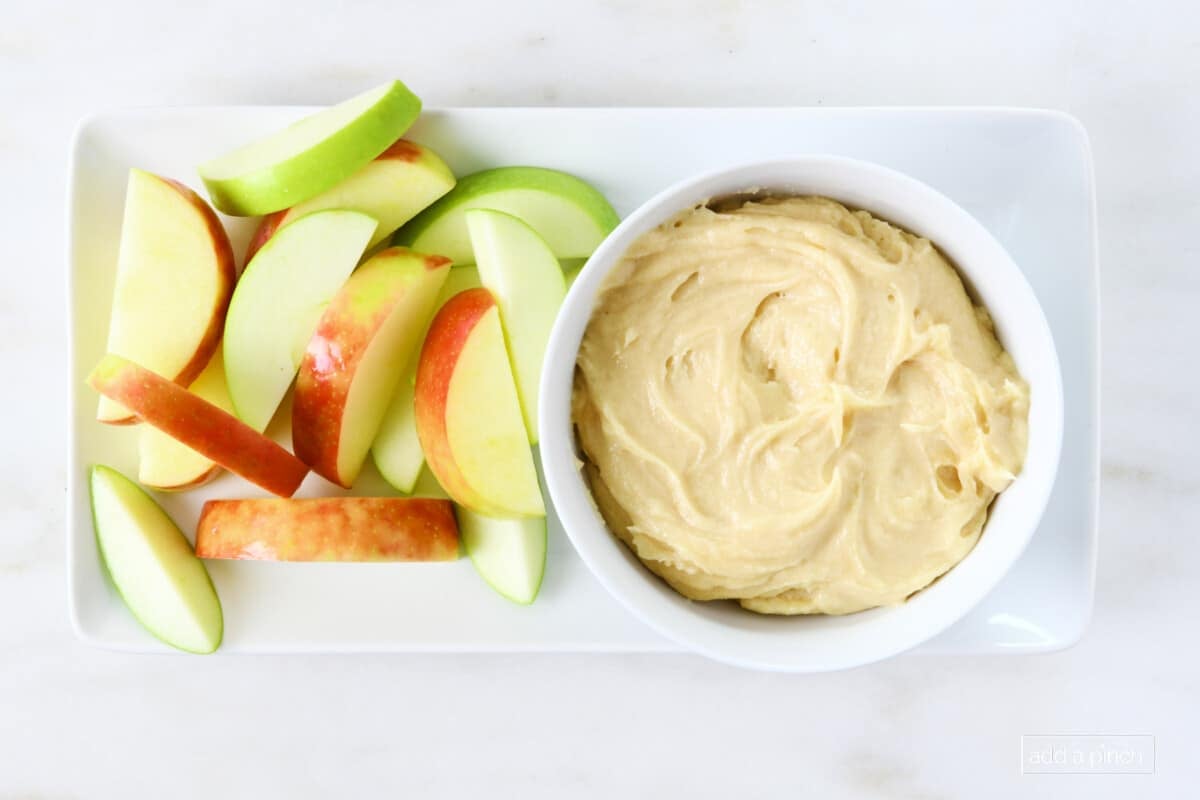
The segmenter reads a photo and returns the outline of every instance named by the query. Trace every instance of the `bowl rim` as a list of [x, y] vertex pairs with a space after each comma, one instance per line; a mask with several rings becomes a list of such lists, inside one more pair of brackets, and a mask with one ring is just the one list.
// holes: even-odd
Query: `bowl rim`
[[[1007, 252], [979, 221], [948, 197], [907, 174], [867, 161], [831, 155], [801, 155], [738, 163], [681, 180], [655, 195], [622, 220], [590, 257], [568, 293], [550, 334], [539, 391], [539, 440], [546, 485], [565, 532], [584, 563], [611, 596], [658, 633], [695, 652], [737, 666], [775, 671], [816, 672], [854, 667], [893, 656], [936, 636], [974, 608], [1010, 570], [1030, 542], [1049, 501], [1061, 455], [1064, 410], [1061, 369], [1051, 330], [1031, 285]], [[1020, 332], [1009, 329], [1021, 343], [1032, 342], [1016, 365], [1031, 386], [1029, 443], [1023, 470], [1001, 497], [1019, 493], [1024, 503], [1015, 507], [1004, 528], [1016, 528], [1017, 534], [1001, 542], [983, 535], [972, 550], [948, 572], [898, 606], [872, 609], [845, 616], [768, 617], [736, 608], [738, 627], [723, 626], [701, 607], [714, 605], [688, 601], [643, 567], [638, 578], [628, 562], [638, 559], [603, 523], [579, 467], [570, 403], [576, 356], [602, 282], [637, 237], [690, 206], [718, 197], [763, 191], [781, 195], [820, 194], [869, 211], [905, 229], [928, 237], [948, 257], [966, 284], [974, 302], [983, 302], [995, 320], [1002, 343], [1012, 353], [998, 309], [1020, 318]], [[799, 648], [778, 633], [780, 618], [817, 628], [794, 639], [820, 641], [820, 648]], [[996, 527], [994, 503], [983, 531]], [[817, 191], [799, 188], [814, 183], [835, 188]], [[955, 253], [965, 249], [972, 253], [966, 264]], [[1030, 378], [1031, 365], [1040, 376], [1036, 385]]]

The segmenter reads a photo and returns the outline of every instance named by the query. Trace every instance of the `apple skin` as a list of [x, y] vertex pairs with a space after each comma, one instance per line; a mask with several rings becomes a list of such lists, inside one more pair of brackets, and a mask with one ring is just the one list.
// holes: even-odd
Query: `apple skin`
[[[131, 175], [137, 173], [161, 182], [175, 191], [197, 214], [211, 241], [217, 276], [217, 289], [214, 294], [210, 323], [198, 341], [190, 358], [172, 377], [173, 381], [183, 386], [191, 384], [202, 372], [219, 344], [226, 314], [237, 278], [235, 259], [228, 235], [212, 207], [194, 191], [179, 181], [140, 170], [131, 170]], [[137, 422], [136, 416], [114, 404], [102, 403], [97, 417], [100, 422], [117, 425], [129, 425]]]
[[143, 421], [156, 427], [227, 469], [268, 491], [289, 498], [299, 487], [309, 468], [285, 449], [228, 413], [157, 374], [116, 355], [108, 354], [99, 363], [88, 378], [89, 385], [98, 392], [128, 407]]
[[322, 498], [210, 500], [203, 506], [196, 532], [196, 553], [200, 558], [287, 561], [449, 561], [459, 558], [459, 535], [451, 502], [444, 500], [424, 498], [363, 497], [326, 497]]
[[[414, 409], [418, 435], [429, 468], [446, 492], [458, 503], [484, 515], [505, 518], [545, 515], [544, 507], [526, 437], [515, 386], [508, 364], [495, 297], [484, 288], [465, 290], [449, 300], [438, 313], [430, 327], [418, 363], [414, 396]], [[509, 473], [519, 471], [520, 497], [502, 498], [487, 494], [475, 484], [483, 470], [478, 463], [473, 471], [460, 462], [452, 443], [451, 425], [470, 427], [479, 421], [510, 426], [511, 430], [492, 429], [484, 439], [488, 447], [502, 455], [523, 451], [524, 456], [507, 464], [496, 463], [491, 474], [513, 483]], [[506, 380], [508, 385], [480, 382], [471, 394], [478, 407], [466, 410], [452, 408], [452, 389], [461, 373], [469, 380], [471, 369], [460, 369], [474, 336], [489, 336], [495, 349], [488, 366], [503, 370], [496, 381]], [[483, 453], [463, 452], [469, 458], [480, 458]]]
[[[367, 249], [387, 238], [397, 228], [421, 210], [452, 189], [456, 182], [453, 174], [439, 156], [430, 149], [404, 139], [399, 139], [373, 161], [343, 183], [327, 192], [290, 208], [274, 212], [263, 217], [248, 245], [244, 263], [248, 263], [277, 230], [305, 214], [334, 207], [354, 208], [374, 216], [380, 223]], [[384, 200], [379, 197], [370, 172], [382, 172], [389, 169], [396, 173], [388, 200], [394, 205], [389, 209], [378, 208]], [[416, 165], [422, 169], [421, 182], [433, 186], [422, 186], [423, 192], [417, 203], [413, 206], [412, 189], [402, 182], [413, 183], [414, 174], [410, 171], [396, 172], [395, 165]], [[395, 205], [398, 197], [405, 197], [406, 206], [397, 218]], [[385, 219], [385, 210], [390, 210], [392, 219]]]
[[[310, 340], [296, 380], [292, 418], [293, 447], [297, 456], [321, 476], [345, 488], [350, 488], [366, 456], [402, 372], [395, 367], [409, 362], [432, 313], [434, 302], [450, 268], [450, 261], [442, 256], [422, 255], [403, 248], [389, 248], [377, 254], [355, 271], [324, 312]], [[361, 378], [378, 384], [364, 391], [377, 395], [351, 407], [351, 392]], [[362, 426], [370, 431], [357, 445], [347, 442], [347, 426]], [[364, 364], [372, 347], [386, 347], [392, 354], [375, 354], [375, 365]], [[386, 376], [364, 375], [372, 369], [388, 371]]]

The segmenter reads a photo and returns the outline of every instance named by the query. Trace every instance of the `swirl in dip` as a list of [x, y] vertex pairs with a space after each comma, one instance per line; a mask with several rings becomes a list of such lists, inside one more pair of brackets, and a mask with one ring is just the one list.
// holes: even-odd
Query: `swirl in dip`
[[1027, 438], [1028, 388], [994, 335], [990, 316], [970, 300], [956, 271], [929, 241], [826, 198], [798, 197], [692, 208], [637, 240], [614, 269], [599, 297], [579, 350], [572, 411], [593, 496], [609, 526], [649, 568], [683, 595], [698, 600], [733, 599], [752, 611], [777, 614], [846, 613], [901, 602], [949, 570], [971, 550], [981, 534], [990, 504], [1022, 468]]

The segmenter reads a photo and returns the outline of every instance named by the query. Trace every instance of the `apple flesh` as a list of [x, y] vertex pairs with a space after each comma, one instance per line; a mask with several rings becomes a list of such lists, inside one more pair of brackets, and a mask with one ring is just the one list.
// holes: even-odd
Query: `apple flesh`
[[532, 603], [538, 594], [544, 574], [547, 548], [547, 527], [545, 518], [497, 519], [478, 514], [467, 508], [458, 506], [456, 512], [464, 549], [480, 576], [501, 595], [516, 603], [526, 605]]
[[192, 653], [207, 654], [216, 650], [223, 637], [223, 617], [220, 602], [204, 564], [195, 556], [187, 539], [162, 508], [140, 487], [108, 466], [95, 466], [90, 470], [89, 485], [93, 520], [99, 552], [116, 589], [135, 618], [152, 634], [170, 646]]
[[[234, 259], [228, 237], [215, 213], [196, 193], [181, 183], [133, 168], [129, 174], [107, 346], [106, 350], [141, 363], [183, 385], [191, 383], [205, 367], [217, 345], [236, 277]], [[97, 416], [100, 422], [125, 425], [135, 421], [130, 412], [105, 397], [101, 399]]]
[[442, 256], [426, 256], [399, 247], [382, 251], [356, 270], [326, 309], [310, 341], [296, 380], [292, 418], [294, 453], [322, 477], [349, 489], [359, 472], [402, 374], [396, 367], [412, 360], [433, 312], [436, 296], [450, 269], [450, 262]]
[[[141, 426], [138, 439], [139, 461], [138, 481], [143, 485], [162, 491], [180, 491], [203, 485], [220, 473], [220, 468], [211, 460], [153, 426]], [[224, 365], [221, 349], [219, 347], [204, 370], [188, 388], [189, 392], [231, 414], [233, 410], [225, 382]]]
[[465, 215], [481, 281], [496, 299], [530, 444], [538, 441], [538, 390], [546, 348], [551, 330], [566, 293], [566, 285], [561, 267], [547, 244], [531, 227], [512, 215], [488, 209], [470, 209]]
[[272, 493], [290, 498], [308, 473], [308, 467], [277, 444], [228, 413], [151, 371], [118, 356], [109, 354], [102, 359], [87, 380], [96, 391], [128, 407], [142, 420], [238, 475]]
[[404, 498], [355, 497], [283, 499], [210, 500], [204, 504], [196, 532], [196, 552], [201, 558], [288, 561], [446, 561], [458, 558], [458, 531], [451, 504], [447, 500]]
[[357, 211], [328, 210], [311, 213], [282, 229], [266, 243], [247, 266], [233, 294], [226, 320], [223, 347], [229, 393], [238, 416], [255, 431], [264, 431], [295, 376], [322, 311], [355, 268], [377, 225], [374, 219]]
[[474, 255], [466, 225], [465, 212], [472, 208], [488, 208], [506, 212], [523, 220], [541, 235], [558, 258], [588, 257], [620, 220], [607, 200], [593, 187], [576, 177], [559, 171], [536, 167], [503, 167], [479, 172], [461, 179], [451, 191], [400, 229], [393, 240], [393, 244], [409, 246], [418, 251], [444, 254], [457, 265], [474, 264]]
[[496, 300], [485, 288], [467, 290], [455, 296], [436, 314], [421, 352], [416, 378], [414, 403], [418, 437], [431, 470], [454, 501], [481, 514], [498, 517], [544, 516], [545, 510], [522, 418], [516, 388], [508, 363]]
[[[402, 493], [413, 494], [425, 460], [417, 432], [414, 405], [415, 382], [419, 351], [413, 355], [399, 382], [372, 446], [372, 455], [377, 469], [387, 482]], [[480, 287], [479, 272], [473, 267], [450, 269], [435, 302], [435, 310], [439, 309], [452, 297], [465, 290]], [[423, 342], [427, 331], [427, 326], [420, 337]]]
[[307, 201], [348, 179], [397, 140], [417, 118], [421, 108], [421, 101], [400, 81], [394, 81], [311, 115], [272, 135], [250, 143], [200, 166], [198, 170], [216, 207], [224, 213], [239, 216], [254, 216], [272, 213]]
[[400, 139], [375, 159], [341, 183], [307, 201], [264, 217], [251, 240], [245, 260], [249, 262], [257, 251], [276, 231], [306, 214], [332, 208], [345, 208], [363, 212], [377, 220], [378, 226], [368, 246], [368, 250], [380, 243], [404, 223], [452, 189], [455, 184], [455, 176], [438, 155], [424, 146]]

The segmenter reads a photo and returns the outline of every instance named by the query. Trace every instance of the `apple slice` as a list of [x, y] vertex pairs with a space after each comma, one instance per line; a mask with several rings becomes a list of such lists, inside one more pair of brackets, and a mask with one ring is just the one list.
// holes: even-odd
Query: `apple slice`
[[522, 419], [519, 401], [508, 361], [496, 301], [486, 289], [470, 289], [455, 296], [439, 311], [430, 328], [417, 367], [414, 405], [419, 439], [432, 472], [455, 501], [480, 513], [498, 517], [544, 516], [545, 510]]
[[451, 504], [447, 500], [404, 498], [358, 497], [328, 497], [299, 499], [210, 500], [203, 506], [196, 534], [196, 552], [201, 558], [288, 561], [446, 561], [458, 558], [458, 531]]
[[[135, 360], [183, 385], [193, 382], [216, 349], [236, 277], [234, 259], [227, 235], [213, 210], [192, 190], [178, 182], [133, 168], [129, 174], [107, 346], [107, 351]], [[102, 423], [125, 424], [135, 422], [130, 412], [107, 398], [101, 398], [97, 417]]]
[[[141, 426], [139, 433], [139, 483], [161, 491], [179, 491], [203, 485], [219, 474], [220, 468], [211, 460], [153, 426]], [[226, 385], [222, 353], [219, 347], [200, 376], [188, 388], [189, 392], [231, 414], [233, 410]]]
[[465, 215], [481, 281], [496, 299], [530, 444], [538, 442], [538, 390], [546, 348], [550, 332], [566, 293], [566, 285], [562, 269], [548, 245], [531, 227], [512, 215], [488, 209], [470, 209]]
[[195, 556], [187, 539], [162, 508], [140, 487], [111, 468], [97, 465], [90, 470], [89, 480], [93, 521], [100, 555], [122, 600], [142, 626], [168, 645], [192, 653], [207, 654], [216, 650], [223, 637], [223, 617], [220, 602], [204, 564]]
[[[425, 461], [417, 432], [414, 407], [415, 379], [419, 352], [415, 352], [399, 382], [372, 446], [372, 455], [377, 468], [387, 482], [402, 493], [412, 494]], [[480, 286], [479, 273], [473, 266], [450, 269], [433, 308], [439, 309], [452, 297], [464, 290]], [[427, 331], [427, 326], [420, 337], [423, 342]]]
[[409, 246], [418, 251], [445, 255], [458, 265], [475, 263], [463, 212], [472, 208], [489, 208], [509, 213], [525, 221], [546, 240], [557, 258], [588, 257], [620, 220], [604, 196], [579, 178], [558, 171], [536, 167], [503, 167], [479, 172], [461, 179], [451, 191], [400, 229], [393, 240], [394, 244]]
[[368, 249], [381, 242], [399, 227], [451, 189], [455, 183], [454, 175], [438, 155], [424, 146], [400, 139], [375, 159], [344, 181], [307, 201], [266, 216], [261, 222], [250, 242], [245, 259], [248, 263], [259, 248], [278, 230], [293, 221], [311, 212], [332, 208], [344, 208], [361, 211], [376, 219], [379, 223]]
[[272, 213], [307, 201], [350, 177], [394, 143], [416, 119], [421, 109], [421, 101], [401, 81], [393, 81], [302, 119], [281, 131], [243, 146], [200, 166], [198, 170], [216, 207], [224, 213], [240, 216], [252, 216]]
[[293, 448], [298, 457], [326, 479], [348, 489], [358, 475], [402, 374], [397, 367], [411, 361], [429, 323], [437, 294], [450, 269], [450, 262], [442, 256], [427, 256], [402, 248], [390, 248], [379, 253], [356, 270], [326, 309], [310, 341], [296, 380], [292, 419]]
[[374, 219], [360, 212], [345, 210], [325, 210], [305, 216], [274, 235], [247, 266], [234, 292], [225, 325], [224, 354], [229, 392], [238, 416], [257, 432], [265, 430], [294, 377], [324, 308], [355, 268], [377, 225]]
[[501, 595], [518, 604], [530, 605], [537, 596], [544, 575], [547, 547], [547, 527], [545, 518], [497, 519], [478, 514], [465, 507], [457, 506], [456, 513], [464, 549], [480, 576]]
[[206, 457], [268, 491], [286, 497], [294, 493], [309, 470], [304, 464], [277, 444], [228, 413], [151, 371], [118, 356], [109, 354], [102, 359], [87, 380], [93, 389], [127, 406], [145, 422], [159, 429]]

